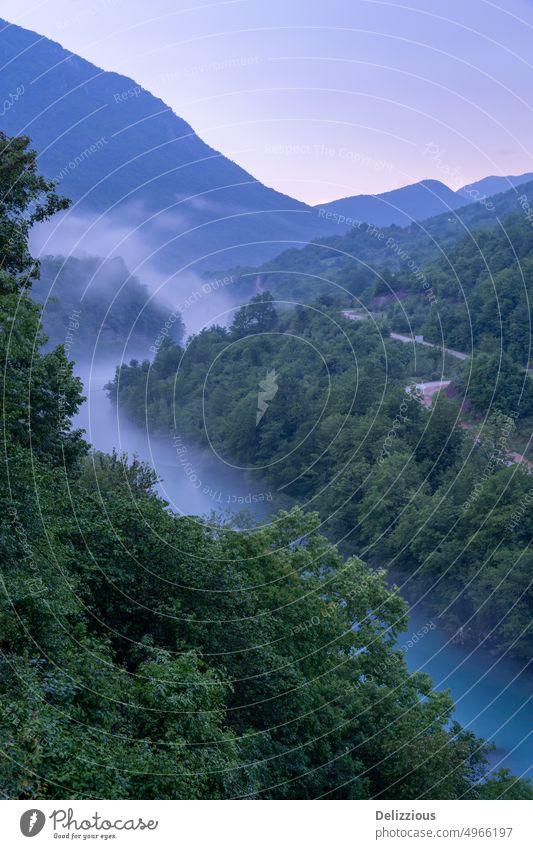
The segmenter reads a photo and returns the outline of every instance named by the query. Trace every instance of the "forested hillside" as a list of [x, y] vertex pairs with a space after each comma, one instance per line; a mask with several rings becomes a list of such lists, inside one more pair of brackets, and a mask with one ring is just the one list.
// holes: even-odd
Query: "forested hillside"
[[[423, 269], [423, 278], [431, 287], [432, 298], [421, 297], [420, 280], [403, 270], [373, 284], [366, 296], [368, 307], [384, 298], [387, 302], [382, 311], [383, 318], [394, 331], [411, 334], [422, 334], [425, 340], [469, 354], [469, 358], [464, 364], [461, 377], [455, 384], [460, 395], [466, 398], [470, 415], [479, 418], [496, 409], [518, 420], [525, 446], [530, 442], [533, 419], [533, 382], [530, 375], [533, 289], [533, 223], [524, 213], [504, 217], [499, 226], [491, 231], [475, 230], [463, 237], [436, 261]], [[391, 292], [399, 296], [391, 298]]]
[[[93, 257], [80, 258], [81, 257], [44, 257], [40, 264], [40, 279], [32, 290], [32, 296], [37, 303], [43, 305], [42, 322], [47, 339], [46, 348], [54, 347], [59, 344], [67, 344], [69, 355], [78, 362], [93, 358], [112, 357], [118, 360], [136, 355], [147, 356], [168, 321], [169, 311], [161, 306], [135, 276], [130, 274], [123, 260], [119, 257], [105, 260]], [[180, 315], [176, 314], [168, 332], [169, 338], [180, 341], [185, 330]]]
[[320, 296], [349, 302], [352, 296], [360, 297], [384, 278], [383, 286], [390, 292], [395, 290], [395, 275], [410, 276], [411, 280], [417, 272], [439, 259], [445, 265], [447, 255], [461, 237], [475, 249], [475, 236], [480, 230], [502, 233], [502, 219], [519, 212], [524, 219], [533, 205], [533, 183], [530, 182], [480, 202], [468, 204], [454, 211], [441, 214], [405, 227], [396, 226], [380, 227], [362, 220], [354, 222], [347, 233], [314, 240], [302, 249], [289, 249], [258, 267], [234, 269], [243, 298], [252, 293], [258, 277], [277, 297], [311, 302]]
[[[402, 293], [401, 304], [395, 304], [386, 310], [395, 329], [407, 329], [424, 334], [429, 339], [463, 351], [482, 350], [493, 353], [503, 352], [523, 368], [527, 367], [531, 354], [531, 308], [533, 293], [533, 224], [523, 215], [516, 214], [504, 217], [500, 226], [490, 231], [477, 229], [464, 236], [447, 251], [445, 255], [423, 269], [439, 304], [433, 308], [426, 300], [420, 298], [419, 286], [412, 276], [403, 270], [395, 275], [394, 286]], [[377, 284], [374, 291], [375, 296], [384, 292], [384, 287]]]
[[[504, 772], [487, 779], [484, 743], [454, 723], [450, 695], [433, 691], [427, 674], [409, 674], [394, 636], [406, 625], [406, 605], [396, 591], [356, 556], [344, 561], [320, 533], [317, 517], [297, 509], [277, 515], [268, 527], [244, 532], [173, 514], [152, 490], [153, 474], [137, 461], [94, 453], [70, 423], [80, 404], [82, 389], [61, 346], [43, 354], [40, 309], [27, 294], [38, 272], [26, 247], [29, 228], [66, 205], [39, 175], [27, 139], [2, 139], [0, 231], [0, 336], [3, 442], [0, 545], [3, 585], [0, 615], [1, 791], [6, 798], [300, 798], [532, 798], [531, 785]], [[166, 347], [159, 363], [176, 356], [178, 349]], [[244, 334], [249, 317], [244, 313], [235, 327]], [[216, 330], [201, 337], [207, 343], [224, 333]]]

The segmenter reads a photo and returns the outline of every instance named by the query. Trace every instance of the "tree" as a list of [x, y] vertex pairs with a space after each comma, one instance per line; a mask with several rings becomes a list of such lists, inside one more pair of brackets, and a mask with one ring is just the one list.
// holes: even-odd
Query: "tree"
[[478, 798], [488, 800], [497, 800], [501, 799], [518, 800], [529, 800], [533, 799], [533, 789], [530, 781], [516, 777], [512, 774], [510, 770], [501, 768], [495, 775], [479, 784], [478, 789]]
[[504, 353], [489, 354], [481, 352], [476, 354], [471, 365], [467, 363], [463, 370], [463, 379], [466, 389], [466, 396], [478, 413], [485, 415], [494, 409], [498, 410], [506, 414], [517, 413], [521, 416], [527, 415], [532, 411], [533, 391], [532, 384], [527, 374]]
[[[406, 625], [407, 605], [383, 578], [355, 556], [345, 560], [320, 532], [320, 516], [296, 508], [278, 513], [270, 525], [242, 530], [172, 513], [153, 489], [154, 475], [144, 464], [115, 455], [87, 454], [87, 446], [69, 424], [80, 400], [80, 388], [61, 349], [43, 356], [39, 351], [38, 311], [23, 288], [15, 305], [15, 279], [0, 296], [1, 351], [9, 400], [3, 410], [5, 462], [0, 471], [0, 553], [5, 591], [0, 598], [0, 732], [3, 742], [0, 785], [8, 798], [299, 798], [475, 798], [486, 768], [484, 743], [452, 722], [453, 703], [448, 693], [434, 693], [428, 675], [410, 675], [395, 640]], [[379, 496], [393, 486], [406, 455], [394, 453], [380, 468], [381, 478], [366, 490], [369, 507], [381, 512]], [[208, 357], [227, 343], [225, 333], [198, 334], [199, 365], [191, 361], [184, 385], [193, 391]], [[383, 513], [392, 522], [418, 482], [417, 470]], [[148, 363], [129, 365], [127, 393], [146, 380]], [[172, 383], [172, 349], [163, 350], [162, 386]], [[150, 400], [162, 401], [157, 390]]]
[[39, 276], [39, 263], [31, 255], [28, 248], [28, 238], [30, 230], [34, 223], [46, 220], [58, 211], [67, 208], [71, 202], [57, 195], [54, 188], [55, 184], [37, 173], [36, 166], [37, 153], [29, 147], [30, 141], [27, 136], [8, 137], [0, 131], [0, 255], [2, 259], [0, 269], [0, 291], [5, 292], [13, 291]]
[[238, 338], [248, 335], [266, 333], [274, 329], [276, 325], [278, 317], [274, 303], [274, 299], [269, 291], [253, 296], [249, 303], [243, 306], [236, 311], [231, 327], [231, 331], [232, 335]]
[[462, 430], [460, 426], [457, 408], [439, 394], [432, 408], [415, 448], [416, 457], [426, 471], [429, 479], [433, 485], [438, 484], [449, 469], [453, 467], [460, 455], [463, 437]]

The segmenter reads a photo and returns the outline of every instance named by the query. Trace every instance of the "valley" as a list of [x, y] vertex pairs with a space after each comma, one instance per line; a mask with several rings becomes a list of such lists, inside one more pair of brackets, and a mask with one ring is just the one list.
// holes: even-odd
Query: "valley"
[[[0, 19], [0, 65], [5, 96], [0, 115], [0, 392], [2, 410], [0, 661], [0, 787], [6, 800], [334, 800], [417, 804], [440, 801], [532, 800], [533, 505], [533, 171], [526, 150], [526, 110], [518, 113], [493, 59], [499, 48], [489, 9], [481, 29], [466, 24], [452, 41], [450, 19], [389, 3], [390, 37], [369, 27], [376, 5], [278, 8], [252, 3], [165, 9], [156, 1], [146, 19], [110, 4], [46, 18], [45, 34]], [[515, 80], [517, 99], [527, 77], [525, 59]], [[513, 51], [505, 51], [505, 70], [512, 79]], [[23, 14], [42, 22], [39, 6]], [[417, 20], [428, 44], [415, 40]]]
[[[430, 675], [436, 690], [450, 689], [456, 708], [456, 717], [465, 728], [495, 744], [496, 748], [490, 755], [491, 769], [509, 768], [516, 775], [533, 777], [533, 741], [531, 733], [529, 705], [532, 697], [533, 673], [528, 664], [521, 664], [504, 655], [499, 657], [482, 645], [472, 647], [467, 641], [445, 631], [441, 617], [434, 619], [416, 606], [409, 610], [408, 629], [397, 637], [397, 644], [404, 649], [407, 666], [411, 673], [424, 672]], [[156, 489], [178, 515], [195, 514], [208, 517], [215, 514], [225, 521], [239, 522], [239, 511], [250, 511], [254, 526], [269, 521], [276, 510], [279, 493], [274, 490], [262, 493], [249, 477], [219, 461], [208, 451], [198, 449], [185, 440], [179, 443], [187, 445], [187, 459], [192, 463], [195, 480], [191, 481], [176, 455], [175, 440], [151, 437], [140, 428], [119, 417], [116, 409], [101, 397], [109, 375], [104, 369], [81, 374], [88, 399], [74, 423], [84, 428], [91, 443], [97, 451], [127, 450], [149, 464], [160, 480]], [[428, 616], [434, 627], [427, 633]], [[502, 717], [513, 717], [509, 722], [502, 721]]]

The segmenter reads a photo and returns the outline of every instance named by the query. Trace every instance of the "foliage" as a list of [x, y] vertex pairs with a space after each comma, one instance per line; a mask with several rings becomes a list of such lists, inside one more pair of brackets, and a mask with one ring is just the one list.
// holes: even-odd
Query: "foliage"
[[[396, 590], [355, 556], [344, 560], [320, 532], [319, 517], [296, 509], [278, 514], [269, 526], [246, 531], [211, 526], [196, 518], [175, 516], [152, 490], [153, 475], [147, 467], [114, 455], [93, 454], [68, 423], [81, 402], [81, 389], [61, 349], [40, 353], [39, 310], [24, 291], [16, 304], [13, 292], [1, 294], [0, 341], [2, 396], [10, 399], [4, 414], [0, 541], [4, 591], [0, 606], [0, 731], [3, 740], [0, 785], [6, 798], [316, 798], [477, 798], [486, 769], [484, 744], [452, 721], [453, 706], [449, 694], [433, 692], [427, 674], [409, 675], [394, 637], [406, 624], [406, 606]], [[179, 350], [165, 345], [157, 364], [161, 376], [171, 372]], [[221, 329], [198, 336], [199, 354], [214, 341], [228, 341]], [[129, 370], [130, 389], [144, 366]]]
[[184, 324], [178, 312], [170, 313], [154, 299], [136, 277], [130, 274], [123, 260], [118, 257], [105, 260], [92, 257], [48, 257], [42, 259], [40, 281], [33, 289], [32, 296], [36, 302], [43, 305], [42, 320], [44, 332], [48, 338], [47, 348], [70, 341], [70, 354], [78, 361], [84, 361], [94, 357], [113, 356], [119, 359], [139, 355], [146, 356], [151, 348], [158, 346], [162, 332], [178, 343], [184, 334]]
[[[213, 450], [224, 461], [241, 465], [275, 493], [280, 504], [299, 504], [320, 512], [324, 531], [347, 554], [361, 554], [374, 568], [385, 568], [392, 578], [401, 579], [410, 598], [424, 597], [432, 613], [446, 610], [444, 622], [452, 634], [461, 626], [464, 638], [528, 660], [531, 655], [533, 599], [529, 559], [523, 551], [531, 532], [529, 504], [530, 476], [512, 463], [509, 444], [516, 416], [526, 403], [518, 401], [524, 376], [506, 355], [499, 361], [500, 377], [494, 391], [497, 370], [489, 354], [479, 354], [470, 372], [470, 391], [476, 404], [495, 410], [475, 441], [460, 425], [457, 405], [441, 395], [428, 412], [413, 394], [404, 393], [414, 371], [435, 369], [432, 349], [417, 346], [415, 368], [412, 348], [383, 338], [374, 323], [342, 321], [335, 309], [317, 304], [278, 314], [273, 334], [243, 334], [234, 327], [205, 330], [191, 340], [185, 349], [170, 345], [151, 362], [122, 365], [108, 390], [124, 414], [157, 433], [177, 432]], [[268, 373], [275, 373], [276, 388], [258, 425], [256, 421], [258, 389]]]
[[36, 152], [29, 148], [30, 139], [26, 136], [8, 137], [0, 130], [0, 254], [1, 258], [0, 273], [0, 291], [8, 293], [18, 290], [27, 278], [28, 282], [38, 277], [40, 264], [29, 254], [28, 237], [33, 223], [44, 221], [56, 212], [69, 206], [69, 201], [65, 198], [59, 197], [54, 191], [54, 184], [36, 172]]
[[[343, 234], [316, 238], [303, 248], [290, 248], [260, 266], [234, 269], [236, 284], [244, 297], [251, 295], [252, 285], [258, 279], [279, 298], [308, 303], [325, 294], [350, 305], [353, 297], [369, 305], [376, 295], [389, 295], [391, 303], [412, 293], [407, 312], [410, 317], [419, 309], [426, 317], [432, 304], [424, 295], [425, 291], [418, 269], [433, 286], [435, 272], [453, 282], [455, 293], [459, 284], [469, 287], [473, 268], [476, 272], [474, 279], [488, 270], [483, 258], [483, 250], [490, 250], [493, 238], [497, 250], [511, 262], [509, 243], [514, 245], [514, 235], [510, 233], [506, 250], [504, 246], [509, 220], [523, 221], [521, 242], [532, 226], [524, 217], [517, 189], [491, 197], [491, 207], [482, 202], [469, 204], [451, 214], [447, 212], [422, 221], [414, 221], [408, 228], [395, 225], [380, 227], [362, 221]], [[454, 252], [458, 244], [460, 250], [476, 256], [474, 266], [456, 265]], [[520, 185], [520, 195], [533, 204], [533, 183]], [[401, 304], [395, 309], [395, 320], [401, 322]]]
[[530, 223], [524, 216], [513, 215], [505, 217], [490, 233], [476, 229], [459, 239], [446, 254], [424, 269], [425, 276], [430, 281], [437, 302], [432, 305], [427, 299], [420, 299], [419, 287], [413, 276], [405, 273], [396, 275], [393, 289], [403, 292], [400, 304], [392, 305], [385, 311], [393, 329], [424, 334], [427, 340], [472, 354], [472, 362], [465, 363], [463, 381], [467, 399], [477, 412], [484, 414], [493, 395], [496, 406], [509, 412], [519, 403], [519, 414], [526, 417], [533, 410], [533, 391], [527, 372], [531, 355], [531, 305], [533, 297], [533, 231]]

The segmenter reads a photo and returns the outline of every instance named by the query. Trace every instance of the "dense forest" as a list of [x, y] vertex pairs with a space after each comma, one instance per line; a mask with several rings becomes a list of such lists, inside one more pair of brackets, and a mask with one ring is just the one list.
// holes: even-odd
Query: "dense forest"
[[[354, 556], [344, 560], [321, 533], [318, 515], [295, 508], [278, 514], [267, 528], [244, 531], [172, 514], [153, 490], [154, 474], [138, 461], [95, 453], [70, 423], [82, 399], [82, 388], [61, 345], [44, 353], [40, 308], [28, 295], [40, 272], [26, 247], [30, 228], [67, 204], [36, 171], [36, 158], [26, 138], [2, 139], [0, 223], [0, 334], [3, 441], [0, 541], [3, 585], [0, 619], [1, 787], [4, 798], [28, 798], [532, 798], [531, 785], [504, 772], [487, 777], [484, 743], [456, 725], [450, 695], [433, 691], [427, 674], [409, 674], [394, 636], [406, 625], [406, 604], [382, 575]], [[433, 487], [441, 485], [461, 446], [457, 440], [434, 470]], [[339, 353], [336, 405], [345, 404], [349, 379]], [[376, 376], [362, 376], [370, 408], [380, 363], [374, 354]], [[181, 349], [166, 345], [157, 366], [169, 368]], [[245, 341], [251, 315], [245, 310], [232, 331]], [[271, 304], [261, 304], [252, 320], [277, 320]], [[216, 329], [199, 337], [199, 345], [214, 345], [226, 332]], [[361, 344], [371, 350], [374, 340], [362, 329]], [[301, 392], [313, 402], [313, 386], [302, 385]], [[145, 369], [131, 366], [132, 383]], [[421, 465], [432, 445], [422, 442]], [[400, 460], [398, 451], [380, 467]]]
[[[414, 392], [404, 391], [416, 380], [441, 377], [442, 355], [437, 349], [404, 345], [388, 338], [373, 321], [352, 322], [320, 304], [300, 305], [291, 311], [278, 310], [268, 292], [257, 296], [237, 312], [231, 328], [213, 327], [191, 338], [185, 348], [170, 344], [152, 361], [121, 366], [109, 390], [111, 396], [132, 419], [160, 434], [177, 432], [209, 447], [224, 461], [242, 466], [288, 503], [320, 512], [322, 531], [346, 553], [359, 555], [375, 569], [384, 569], [408, 597], [421, 598], [452, 634], [461, 628], [461, 637], [528, 660], [533, 649], [531, 555], [524, 552], [531, 535], [530, 501], [532, 481], [525, 466], [511, 463], [510, 448], [524, 383], [503, 382], [508, 406], [494, 404], [480, 434], [474, 437], [461, 426], [458, 402], [441, 396], [430, 410], [425, 409]], [[274, 373], [277, 388], [259, 425], [255, 422], [259, 384]], [[498, 372], [471, 374], [469, 391], [489, 394], [499, 379]]]
[[[413, 290], [413, 277], [417, 284], [416, 294], [425, 294], [420, 275], [426, 267], [437, 261], [452, 274], [453, 268], [447, 261], [448, 252], [454, 249], [460, 239], [475, 252], [478, 233], [482, 231], [488, 234], [484, 244], [495, 235], [505, 234], [505, 219], [518, 213], [525, 219], [533, 204], [533, 181], [481, 201], [404, 227], [396, 225], [381, 227], [362, 221], [355, 222], [348, 233], [316, 239], [301, 249], [291, 248], [260, 266], [234, 268], [235, 286], [245, 301], [254, 293], [257, 278], [278, 298], [307, 302], [323, 297], [348, 304], [356, 297], [366, 303], [380, 284], [385, 287], [389, 295], [393, 292], [401, 294], [400, 287], [395, 284], [397, 274], [407, 283], [408, 291]], [[526, 225], [532, 227], [529, 218]]]
[[530, 378], [533, 283], [533, 183], [528, 183], [490, 198], [403, 228], [395, 226], [381, 228], [358, 221], [348, 234], [323, 239], [300, 250], [290, 249], [257, 269], [234, 269], [235, 287], [246, 301], [252, 291], [268, 288], [281, 303], [317, 303], [322, 308], [355, 308], [361, 317], [378, 323], [384, 336], [391, 332], [422, 336], [425, 340], [469, 355], [460, 374], [449, 359], [443, 360], [439, 377], [455, 378], [453, 390], [469, 420], [481, 421], [489, 410], [497, 410], [516, 419], [515, 449], [533, 459], [530, 436], [533, 428], [533, 384]]
[[[527, 367], [530, 356], [531, 334], [531, 301], [533, 294], [533, 231], [531, 222], [518, 214], [505, 218], [501, 223], [501, 227], [494, 231], [477, 230], [462, 238], [442, 257], [424, 269], [439, 305], [438, 309], [419, 297], [419, 288], [412, 276], [405, 272], [394, 275], [394, 288], [402, 293], [401, 301], [386, 311], [396, 329], [423, 332], [428, 339], [439, 342], [444, 338], [446, 346], [469, 352], [471, 348], [498, 354], [502, 351], [523, 367]], [[390, 293], [383, 284], [376, 284], [372, 297]]]

